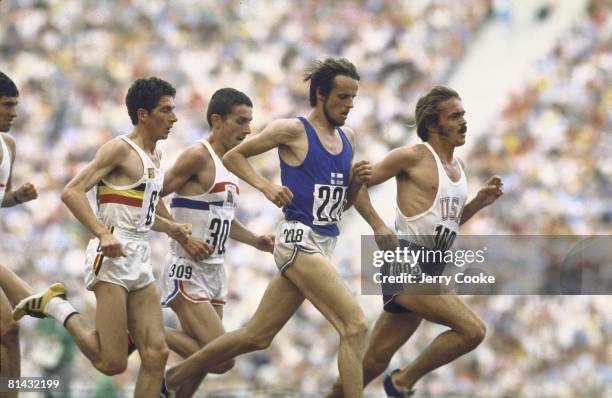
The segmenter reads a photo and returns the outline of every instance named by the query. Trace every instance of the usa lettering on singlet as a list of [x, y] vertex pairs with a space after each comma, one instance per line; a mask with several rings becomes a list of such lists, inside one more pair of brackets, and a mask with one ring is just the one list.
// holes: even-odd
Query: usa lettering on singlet
[[[173, 217], [177, 222], [192, 224], [192, 234], [213, 246], [214, 250], [208, 259], [201, 261], [207, 264], [223, 264], [225, 248], [230, 232], [231, 223], [235, 215], [235, 210], [239, 200], [239, 181], [237, 177], [225, 168], [223, 164], [207, 140], [203, 139], [199, 141], [208, 151], [213, 160], [215, 168], [214, 182], [209, 190], [203, 194], [190, 196], [175, 194], [171, 202], [171, 209]], [[189, 258], [189, 256], [180, 244], [171, 239], [171, 246], [172, 254], [182, 257]]]
[[3, 202], [9, 178], [10, 174], [11, 161], [10, 157], [10, 153], [8, 147], [5, 142], [1, 134], [0, 135], [0, 150], [2, 154], [2, 161], [0, 164], [0, 204]]
[[286, 220], [298, 221], [308, 226], [318, 233], [330, 236], [337, 236], [339, 232], [338, 226], [347, 197], [352, 156], [352, 147], [345, 134], [340, 128], [335, 128], [342, 141], [342, 150], [337, 154], [330, 153], [320, 141], [314, 129], [304, 117], [298, 117], [304, 126], [308, 142], [308, 152], [302, 164], [296, 167], [288, 165], [280, 159], [282, 184], [290, 189], [294, 196], [290, 204], [283, 208]]
[[460, 174], [459, 180], [455, 182], [449, 178], [439, 157], [435, 151], [428, 143], [423, 143], [432, 154], [435, 160], [438, 174], [438, 189], [432, 206], [424, 212], [415, 216], [407, 217], [397, 207], [395, 226], [397, 234], [401, 236], [407, 236], [412, 243], [431, 249], [444, 251], [451, 248], [458, 233], [462, 212], [468, 196], [467, 180], [464, 171], [459, 162]]
[[137, 153], [141, 159], [143, 166], [143, 176], [135, 183], [125, 186], [117, 186], [103, 179], [96, 185], [96, 198], [98, 206], [97, 217], [106, 225], [130, 231], [141, 233], [148, 232], [151, 228], [155, 219], [155, 210], [163, 184], [163, 173], [160, 167], [157, 167], [147, 154], [127, 136], [118, 136], [129, 144]]

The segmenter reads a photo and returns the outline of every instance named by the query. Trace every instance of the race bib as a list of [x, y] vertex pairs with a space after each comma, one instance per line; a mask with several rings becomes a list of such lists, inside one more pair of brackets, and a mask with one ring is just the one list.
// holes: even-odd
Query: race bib
[[434, 228], [434, 234], [433, 232], [434, 242], [434, 250], [438, 250], [443, 251], [449, 250], [452, 246], [457, 235], [456, 231], [443, 224], [437, 224]]
[[182, 258], [177, 258], [177, 261], [170, 265], [168, 269], [168, 276], [173, 279], [188, 280], [192, 279], [193, 272], [193, 268], [191, 265], [183, 263]]
[[312, 208], [313, 220], [313, 224], [320, 226], [334, 224], [340, 221], [342, 212], [346, 199], [347, 187], [343, 186], [333, 185], [315, 184], [314, 189], [313, 210]]
[[213, 246], [213, 251], [212, 256], [217, 255], [223, 255], [225, 252], [225, 245], [229, 236], [231, 224], [234, 217], [234, 209], [227, 206], [210, 206], [209, 211], [209, 218], [208, 227], [203, 238], [204, 241]]
[[281, 230], [281, 234], [280, 238], [283, 243], [292, 244], [299, 244], [305, 242], [310, 232], [310, 228], [304, 224], [298, 223], [285, 223]]

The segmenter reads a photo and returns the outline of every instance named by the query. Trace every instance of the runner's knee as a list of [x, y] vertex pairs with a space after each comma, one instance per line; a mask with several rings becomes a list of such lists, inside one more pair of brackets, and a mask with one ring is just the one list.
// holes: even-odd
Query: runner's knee
[[246, 342], [250, 351], [264, 350], [269, 347], [272, 341], [273, 336], [268, 336], [259, 332], [251, 330], [247, 327], [245, 330]]
[[108, 376], [112, 376], [117, 375], [122, 373], [126, 370], [127, 366], [127, 357], [120, 358], [118, 357], [116, 358], [107, 358], [102, 360], [97, 363], [94, 363], [95, 366], [99, 371]]
[[149, 368], [162, 368], [165, 366], [169, 353], [168, 347], [163, 340], [161, 342], [157, 343], [139, 350], [139, 353], [141, 358], [142, 366]]
[[479, 345], [484, 339], [486, 334], [486, 326], [479, 318], [475, 318], [464, 325], [462, 333], [466, 346], [470, 347], [472, 349]]
[[345, 326], [340, 330], [340, 334], [342, 338], [361, 341], [364, 340], [367, 334], [368, 326], [365, 316], [361, 313], [346, 322]]

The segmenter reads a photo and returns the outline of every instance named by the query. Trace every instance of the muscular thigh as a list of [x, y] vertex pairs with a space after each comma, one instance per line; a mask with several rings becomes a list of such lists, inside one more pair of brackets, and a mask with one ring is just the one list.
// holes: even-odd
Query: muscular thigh
[[272, 337], [280, 330], [297, 310], [304, 300], [304, 296], [296, 286], [288, 279], [278, 273], [273, 278], [269, 284], [255, 313], [248, 325], [249, 329], [260, 336]]
[[300, 291], [307, 299], [313, 303], [336, 328], [342, 323], [344, 324], [351, 319], [358, 316], [362, 317], [363, 313], [355, 298], [326, 257], [318, 253], [310, 254], [300, 252], [295, 259], [294, 264], [285, 271], [285, 275]]
[[223, 319], [224, 307], [223, 305], [213, 305], [213, 307], [219, 318], [221, 320]]
[[209, 302], [205, 302], [195, 303], [188, 300], [179, 294], [169, 304], [172, 309], [176, 314], [182, 326], [183, 331], [198, 341], [201, 346], [206, 344], [215, 338], [225, 333], [220, 316], [215, 307]]
[[9, 302], [13, 305], [17, 305], [19, 301], [33, 293], [32, 288], [11, 270], [7, 267], [1, 264], [0, 265], [0, 286]]
[[139, 350], [144, 347], [163, 347], [165, 343], [163, 331], [163, 322], [161, 308], [155, 286], [152, 282], [143, 288], [129, 293], [127, 300], [127, 309], [128, 327]]
[[12, 307], [10, 303], [3, 290], [0, 287], [0, 328], [4, 329], [5, 325], [6, 325], [12, 322]]
[[96, 329], [98, 332], [102, 348], [107, 349], [113, 352], [123, 352], [126, 346], [127, 338], [127, 320], [126, 309], [127, 291], [121, 286], [112, 283], [104, 282], [98, 282], [93, 288], [96, 298]]
[[382, 312], [373, 328], [364, 359], [372, 358], [378, 361], [389, 361], [398, 349], [404, 345], [420, 325], [422, 318], [414, 313], [394, 313]]
[[395, 302], [400, 305], [409, 309], [424, 319], [453, 328], [459, 328], [467, 321], [479, 322], [478, 316], [456, 295], [419, 295], [401, 294], [394, 297]]

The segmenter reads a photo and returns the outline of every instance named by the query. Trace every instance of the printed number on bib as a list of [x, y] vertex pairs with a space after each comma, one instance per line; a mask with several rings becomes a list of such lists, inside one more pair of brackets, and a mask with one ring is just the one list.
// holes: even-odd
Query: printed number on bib
[[326, 225], [339, 222], [341, 217], [347, 189], [346, 187], [342, 186], [327, 185], [315, 184], [313, 207], [314, 225]]
[[440, 224], [435, 227], [435, 234], [434, 238], [435, 246], [435, 250], [445, 251], [451, 248], [453, 244], [457, 234], [456, 232]]
[[292, 225], [288, 224], [282, 231], [282, 235], [283, 243], [300, 243], [304, 241], [308, 233], [308, 229], [303, 226]]
[[192, 266], [182, 264], [178, 264], [174, 263], [176, 264], [172, 264], [171, 269], [170, 267], [169, 277], [179, 279], [191, 279], [192, 275]]
[[230, 225], [230, 220], [217, 218], [213, 218], [210, 223], [210, 238], [205, 241], [214, 247], [213, 254], [221, 255], [225, 253], [225, 246], [227, 239], [229, 235]]
[[158, 193], [157, 191], [153, 191], [150, 198], [150, 203], [147, 212], [145, 224], [147, 226], [151, 225], [153, 219], [153, 215], [155, 211], [155, 206]]

